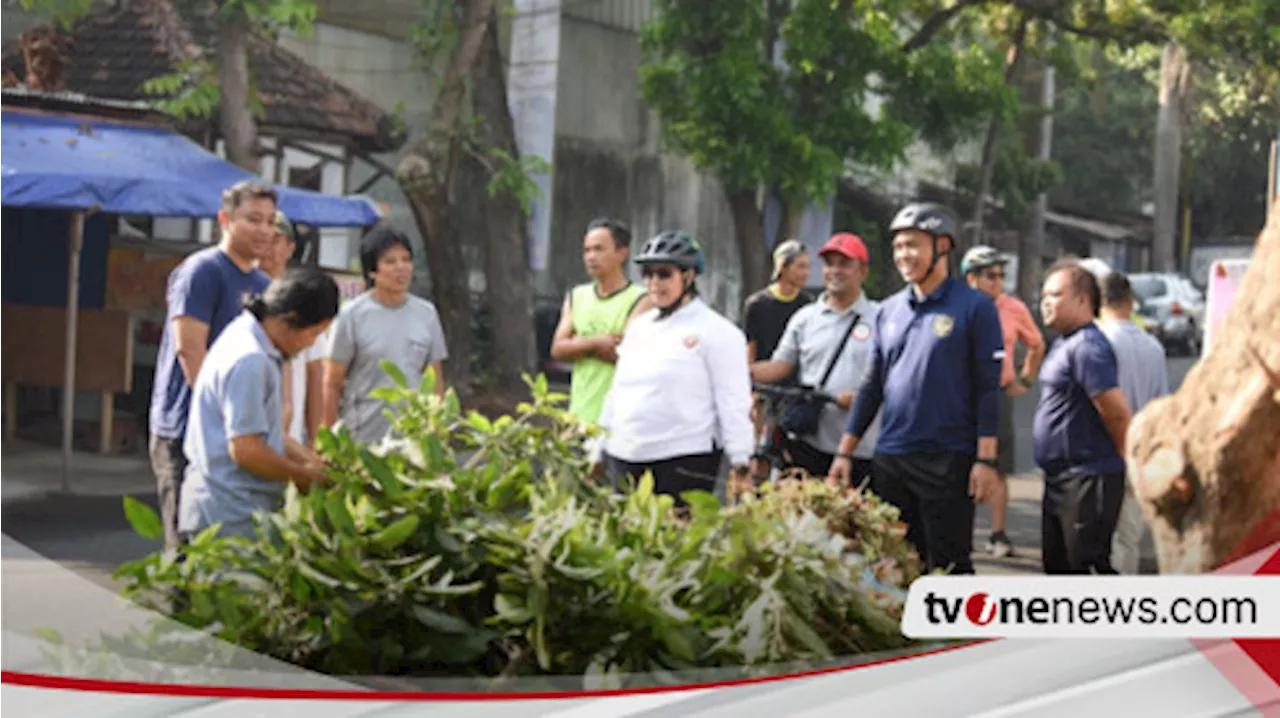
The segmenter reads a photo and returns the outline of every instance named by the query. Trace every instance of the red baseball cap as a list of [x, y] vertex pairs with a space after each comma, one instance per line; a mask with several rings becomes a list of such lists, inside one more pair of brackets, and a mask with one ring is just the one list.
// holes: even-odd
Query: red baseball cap
[[850, 233], [839, 233], [832, 236], [819, 252], [819, 256], [823, 256], [830, 252], [837, 252], [851, 259], [857, 260], [869, 266], [869, 252], [863, 241], [857, 236]]

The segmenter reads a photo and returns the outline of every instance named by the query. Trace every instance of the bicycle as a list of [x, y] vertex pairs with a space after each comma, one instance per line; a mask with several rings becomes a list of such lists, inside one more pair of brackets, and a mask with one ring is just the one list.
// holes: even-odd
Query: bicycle
[[824, 407], [826, 403], [837, 404], [836, 396], [805, 386], [778, 386], [753, 383], [753, 391], [765, 398], [764, 426], [751, 458], [753, 479], [758, 483], [765, 481], [776, 481], [789, 464], [784, 448], [787, 440], [798, 440], [798, 436], [782, 429], [782, 421], [790, 407], [796, 404], [818, 399]]

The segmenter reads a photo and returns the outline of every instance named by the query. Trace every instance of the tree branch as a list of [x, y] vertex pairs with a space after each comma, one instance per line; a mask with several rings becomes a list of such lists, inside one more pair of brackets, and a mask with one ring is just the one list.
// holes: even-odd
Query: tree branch
[[929, 43], [935, 34], [939, 31], [955, 16], [967, 8], [981, 6], [990, 0], [958, 0], [955, 4], [947, 8], [935, 12], [929, 16], [917, 31], [902, 47], [903, 52], [909, 53]]

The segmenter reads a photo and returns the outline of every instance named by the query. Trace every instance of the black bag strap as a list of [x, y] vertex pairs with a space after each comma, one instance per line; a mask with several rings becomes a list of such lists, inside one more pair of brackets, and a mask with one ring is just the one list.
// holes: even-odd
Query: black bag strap
[[853, 315], [853, 320], [846, 331], [842, 333], [842, 338], [826, 369], [822, 378], [817, 388], [821, 390], [825, 390], [825, 386], [848, 341], [850, 336], [853, 332], [854, 328], [860, 320], [860, 314], [855, 312]]

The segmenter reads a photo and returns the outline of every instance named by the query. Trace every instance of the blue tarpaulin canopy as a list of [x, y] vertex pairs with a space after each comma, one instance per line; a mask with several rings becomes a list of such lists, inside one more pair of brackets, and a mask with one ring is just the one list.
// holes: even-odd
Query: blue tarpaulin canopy
[[[107, 120], [89, 120], [5, 110], [2, 115], [0, 167], [3, 206], [86, 211], [95, 207], [106, 213], [175, 217], [215, 217], [220, 209], [222, 190], [239, 181], [259, 178], [211, 153], [184, 136], [167, 129]], [[318, 227], [365, 226], [378, 222], [382, 216], [374, 204], [364, 197], [339, 197], [301, 189], [278, 186], [279, 208], [294, 222]]]

